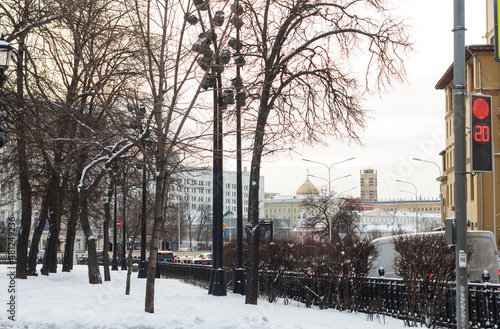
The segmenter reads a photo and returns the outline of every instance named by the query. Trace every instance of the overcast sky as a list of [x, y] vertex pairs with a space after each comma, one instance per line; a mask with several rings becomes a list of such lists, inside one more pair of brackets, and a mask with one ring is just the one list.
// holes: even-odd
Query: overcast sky
[[[435, 90], [435, 85], [453, 61], [453, 1], [420, 0], [418, 1], [394, 1], [399, 15], [408, 19], [408, 24], [412, 26], [415, 43], [415, 50], [406, 62], [410, 84], [397, 86], [381, 97], [373, 97], [366, 102], [366, 109], [370, 111], [373, 118], [368, 122], [366, 131], [359, 133], [364, 146], [352, 145], [348, 146], [334, 140], [330, 141], [328, 147], [318, 147], [301, 150], [297, 148], [301, 155], [283, 156], [277, 161], [263, 163], [261, 172], [265, 179], [265, 192], [275, 192], [283, 194], [294, 194], [298, 187], [305, 181], [308, 169], [311, 174], [325, 179], [309, 178], [318, 188], [327, 187], [328, 170], [325, 166], [301, 161], [305, 158], [330, 165], [355, 156], [355, 159], [332, 167], [331, 179], [348, 175], [352, 176], [332, 182], [332, 190], [340, 193], [349, 190], [342, 195], [359, 196], [359, 177], [361, 169], [375, 169], [378, 174], [378, 199], [407, 198], [415, 198], [415, 188], [409, 184], [395, 182], [395, 178], [415, 184], [418, 195], [427, 198], [439, 198], [439, 184], [436, 180], [442, 170], [439, 152], [445, 148], [444, 133], [444, 92]], [[466, 1], [466, 45], [486, 43], [484, 37], [486, 27], [485, 1]], [[440, 168], [433, 164], [414, 161], [415, 157], [435, 162]], [[242, 165], [249, 168], [249, 162]], [[228, 170], [235, 170], [230, 165]]]

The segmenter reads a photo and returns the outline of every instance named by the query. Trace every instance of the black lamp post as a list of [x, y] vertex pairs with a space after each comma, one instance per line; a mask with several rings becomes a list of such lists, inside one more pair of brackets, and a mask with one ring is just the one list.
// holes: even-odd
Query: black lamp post
[[[122, 261], [121, 270], [127, 270], [127, 263], [126, 254], [127, 248], [126, 237], [125, 220], [125, 216], [123, 216], [122, 221], [122, 225], [121, 227], [123, 235], [123, 241], [122, 245], [123, 253]], [[123, 202], [123, 206], [125, 209], [125, 202]], [[123, 214], [125, 214], [125, 210], [122, 211], [124, 211]]]
[[118, 270], [117, 257], [117, 252], [116, 248], [117, 244], [117, 193], [116, 182], [116, 178], [115, 176], [114, 189], [114, 220], [113, 241], [113, 250], [112, 265], [111, 270]]
[[3, 87], [3, 83], [6, 81], [6, 77], [4, 73], [8, 68], [12, 51], [12, 46], [6, 41], [5, 41], [3, 35], [1, 39], [0, 37], [0, 88]]
[[[222, 122], [223, 118], [222, 111], [227, 108], [227, 104], [234, 104], [234, 93], [232, 89], [222, 90], [222, 81], [221, 74], [224, 69], [224, 65], [229, 63], [231, 56], [229, 49], [222, 49], [217, 42], [216, 27], [221, 27], [224, 23], [225, 13], [220, 10], [212, 14], [210, 10], [210, 4], [208, 0], [192, 0], [200, 17], [197, 17], [193, 14], [186, 14], [187, 23], [194, 25], [200, 21], [204, 30], [199, 36], [198, 40], [191, 49], [199, 54], [198, 61], [199, 66], [207, 73], [202, 84], [203, 89], [213, 88], [214, 124], [213, 159], [213, 244], [212, 248], [213, 256], [213, 267], [210, 280], [209, 293], [218, 296], [226, 295], [225, 281], [223, 267], [223, 159], [223, 129]], [[232, 57], [237, 67], [237, 76], [233, 81], [233, 86], [237, 92], [238, 113], [245, 100], [245, 94], [242, 87], [239, 69], [245, 64], [245, 60], [241, 53], [241, 43], [239, 39], [239, 30], [244, 23], [239, 16], [243, 13], [243, 9], [237, 2], [231, 6], [231, 13], [229, 21], [236, 29], [236, 39], [230, 38], [227, 45], [235, 50]], [[240, 230], [237, 236], [239, 240], [237, 280], [235, 284], [236, 290], [240, 293], [244, 293], [244, 272], [242, 272], [242, 243], [241, 214], [239, 222]], [[210, 21], [210, 28], [204, 28], [202, 14], [205, 10]], [[242, 213], [241, 198], [237, 210]], [[241, 154], [239, 152], [240, 160], [240, 173], [241, 171]], [[241, 181], [238, 190], [241, 195]], [[241, 152], [241, 144], [237, 150]], [[239, 133], [241, 127], [238, 122]]]
[[[142, 200], [141, 233], [141, 257], [139, 267], [138, 278], [147, 278], [146, 254], [146, 209], [147, 193], [146, 170], [145, 158], [142, 165]], [[137, 117], [139, 122], [139, 128], [142, 133], [142, 120], [144, 117], [146, 111], [144, 105], [140, 105]], [[145, 148], [145, 142], [143, 142], [143, 148]]]
[[[245, 271], [243, 267], [243, 202], [242, 179], [242, 164], [241, 141], [241, 108], [245, 102], [244, 92], [242, 86], [242, 81], [240, 71], [241, 66], [244, 64], [244, 59], [241, 54], [240, 54], [238, 59], [234, 59], [237, 63], [236, 68], [236, 77], [233, 83], [237, 93], [236, 110], [237, 132], [236, 140], [237, 156], [237, 266], [235, 273], [233, 292], [245, 295], [246, 290], [245, 277]], [[239, 17], [243, 13], [243, 9], [239, 4], [239, 0], [235, 0], [233, 7], [233, 11], [235, 14], [233, 21], [238, 23], [236, 25], [236, 44], [241, 46], [240, 35], [240, 28], [242, 27], [243, 23]]]

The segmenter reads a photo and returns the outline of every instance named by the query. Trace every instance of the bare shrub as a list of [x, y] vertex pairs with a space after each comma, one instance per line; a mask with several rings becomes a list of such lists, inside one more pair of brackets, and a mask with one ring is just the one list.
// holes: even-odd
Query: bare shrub
[[371, 260], [376, 252], [374, 247], [366, 240], [361, 240], [348, 236], [344, 240], [338, 239], [332, 243], [310, 244], [294, 244], [284, 241], [279, 241], [262, 244], [260, 250], [261, 255], [260, 270], [268, 274], [264, 275], [266, 281], [261, 283], [260, 294], [265, 295], [270, 303], [282, 297], [287, 303], [287, 290], [294, 289], [299, 285], [303, 292], [301, 301], [308, 307], [314, 304], [321, 309], [328, 308], [336, 308], [342, 310], [355, 308], [357, 298], [371, 265]]
[[394, 244], [397, 255], [394, 262], [396, 273], [402, 278], [406, 288], [407, 296], [405, 307], [407, 315], [405, 318], [405, 324], [409, 326], [415, 326], [420, 323], [424, 324], [428, 327], [434, 327], [436, 318], [439, 308], [445, 298], [446, 288], [447, 284], [453, 280], [455, 265], [454, 247], [446, 244], [443, 236], [433, 235], [401, 235], [394, 238]]

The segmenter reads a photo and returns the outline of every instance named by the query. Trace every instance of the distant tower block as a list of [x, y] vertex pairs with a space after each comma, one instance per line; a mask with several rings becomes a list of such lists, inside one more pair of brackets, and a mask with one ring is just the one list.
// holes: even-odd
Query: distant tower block
[[363, 169], [360, 173], [360, 184], [361, 198], [365, 200], [365, 202], [377, 201], [378, 197], [377, 192], [377, 172], [372, 169]]

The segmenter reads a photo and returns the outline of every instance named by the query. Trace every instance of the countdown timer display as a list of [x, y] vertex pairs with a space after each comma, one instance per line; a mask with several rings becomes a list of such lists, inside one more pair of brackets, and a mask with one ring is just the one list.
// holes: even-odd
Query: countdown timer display
[[492, 172], [493, 155], [492, 149], [491, 114], [491, 96], [480, 94], [471, 95], [471, 160], [472, 172]]

